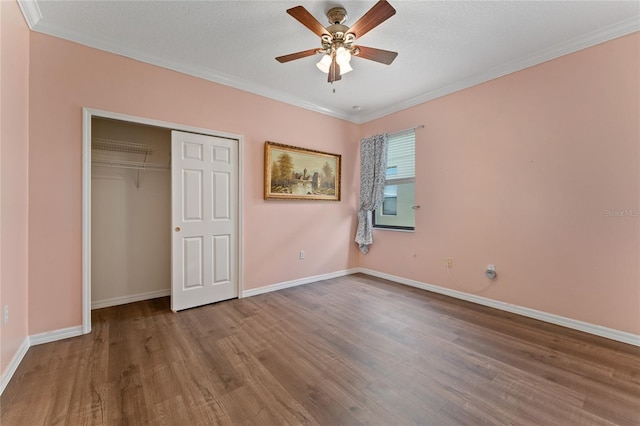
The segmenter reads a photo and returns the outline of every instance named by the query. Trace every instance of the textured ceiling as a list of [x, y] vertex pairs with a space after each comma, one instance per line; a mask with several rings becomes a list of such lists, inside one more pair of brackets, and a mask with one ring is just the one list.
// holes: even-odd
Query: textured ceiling
[[63, 38], [228, 85], [358, 123], [364, 122], [402, 109], [640, 29], [640, 1], [389, 1], [398, 13], [358, 40], [357, 44], [400, 52], [395, 62], [389, 66], [357, 58], [352, 59], [353, 71], [331, 86], [326, 81], [326, 76], [314, 66], [320, 57], [314, 56], [283, 64], [277, 62], [274, 57], [321, 46], [319, 38], [286, 13], [287, 9], [301, 4], [324, 25], [328, 25], [325, 14], [330, 7], [339, 5], [347, 8], [348, 18], [345, 24], [349, 27], [373, 5], [373, 1], [38, 1], [20, 0], [20, 5], [32, 30]]

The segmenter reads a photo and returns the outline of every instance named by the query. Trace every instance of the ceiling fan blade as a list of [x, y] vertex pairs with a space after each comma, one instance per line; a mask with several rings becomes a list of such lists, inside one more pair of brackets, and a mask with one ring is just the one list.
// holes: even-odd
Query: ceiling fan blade
[[328, 83], [332, 83], [341, 79], [340, 68], [339, 64], [336, 62], [335, 58], [334, 58], [330, 66], [328, 74]]
[[385, 0], [380, 0], [348, 30], [348, 33], [354, 34], [356, 38], [359, 38], [395, 14], [396, 10]]
[[362, 46], [354, 46], [354, 56], [374, 61], [388, 65], [390, 65], [394, 60], [397, 57], [398, 53], [396, 52], [373, 48]]
[[302, 58], [310, 56], [317, 54], [318, 50], [319, 49], [311, 49], [299, 52], [281, 56], [274, 58], [281, 63], [283, 63]]
[[297, 20], [317, 35], [319, 36], [326, 35], [330, 35], [324, 26], [318, 21], [302, 6], [297, 6], [287, 10], [287, 13]]

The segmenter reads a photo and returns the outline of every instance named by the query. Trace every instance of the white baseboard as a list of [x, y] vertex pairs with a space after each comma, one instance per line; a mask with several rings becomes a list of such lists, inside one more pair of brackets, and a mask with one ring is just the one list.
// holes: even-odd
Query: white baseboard
[[123, 296], [119, 297], [95, 301], [91, 303], [91, 309], [97, 309], [120, 305], [130, 303], [162, 297], [168, 296], [172, 293], [170, 289], [166, 289], [164, 290], [160, 290], [132, 295]]
[[38, 345], [55, 341], [82, 335], [82, 326], [76, 326], [36, 334], [29, 337], [30, 346]]
[[249, 297], [297, 286], [312, 283], [319, 281], [340, 277], [360, 272], [359, 268], [354, 268], [330, 273], [313, 276], [269, 285], [253, 289], [246, 290], [242, 292], [242, 297]]
[[636, 346], [640, 346], [640, 335], [609, 328], [549, 313], [533, 309], [511, 304], [442, 287], [388, 274], [365, 268], [356, 268], [358, 272], [395, 282], [463, 300], [531, 318], [562, 326], [602, 337]]
[[30, 346], [29, 341], [29, 337], [26, 337], [11, 360], [5, 371], [2, 372], [2, 376], [0, 378], [0, 395], [2, 394], [9, 382], [13, 376], [19, 365], [26, 354]]
[[0, 395], [1, 395], [17, 369], [30, 347], [37, 345], [64, 339], [82, 335], [82, 326], [71, 327], [32, 335], [27, 337], [23, 342], [0, 378]]

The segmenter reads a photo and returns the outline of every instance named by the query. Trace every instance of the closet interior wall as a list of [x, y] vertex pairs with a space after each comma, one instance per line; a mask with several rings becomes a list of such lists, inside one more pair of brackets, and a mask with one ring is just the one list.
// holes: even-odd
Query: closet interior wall
[[[92, 309], [169, 295], [171, 286], [171, 177], [170, 168], [171, 130], [112, 120], [92, 118], [92, 141], [98, 141], [99, 149], [92, 149], [91, 210], [91, 293]], [[133, 146], [144, 145], [150, 150], [144, 154], [138, 149], [122, 150], [120, 142]], [[134, 168], [131, 164], [150, 163], [154, 168]], [[108, 145], [112, 141], [115, 148], [111, 150]]]

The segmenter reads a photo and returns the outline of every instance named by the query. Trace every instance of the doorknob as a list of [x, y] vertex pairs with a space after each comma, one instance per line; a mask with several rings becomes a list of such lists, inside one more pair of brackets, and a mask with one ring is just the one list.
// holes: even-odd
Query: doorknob
[[181, 230], [181, 228], [180, 227], [176, 227], [175, 230], [176, 232], [180, 232]]

